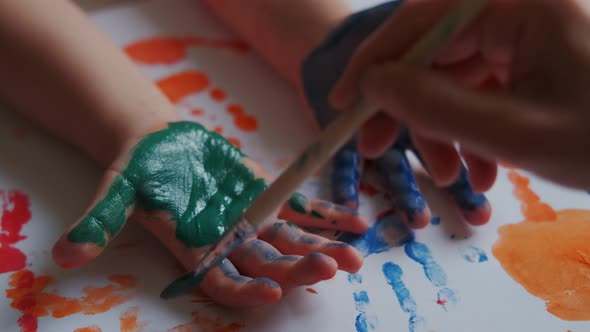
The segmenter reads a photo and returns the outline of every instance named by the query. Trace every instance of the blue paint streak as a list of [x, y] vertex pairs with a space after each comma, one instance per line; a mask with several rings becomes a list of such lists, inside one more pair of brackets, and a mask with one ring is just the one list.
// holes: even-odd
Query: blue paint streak
[[474, 192], [468, 177], [468, 172], [466, 168], [462, 166], [460, 175], [457, 181], [453, 184], [445, 189], [452, 197], [458, 205], [462, 210], [471, 211], [475, 210], [484, 206], [488, 203], [487, 199], [484, 194]]
[[439, 225], [441, 221], [440, 217], [433, 217], [431, 220], [431, 224], [434, 225]]
[[[465, 211], [473, 211], [484, 206], [488, 203], [487, 199], [484, 194], [474, 192], [468, 177], [468, 172], [465, 166], [461, 166], [460, 174], [456, 182], [448, 187], [444, 188], [446, 192], [450, 194], [450, 195], [461, 209]], [[418, 158], [426, 170], [428, 170], [428, 166], [424, 161], [419, 151], [414, 147], [410, 137], [408, 129], [404, 128], [401, 133], [395, 144], [396, 148], [401, 150], [410, 149]]]
[[412, 241], [405, 244], [405, 251], [408, 256], [415, 261], [422, 265], [426, 276], [431, 282], [434, 285], [438, 287], [442, 287], [446, 286], [447, 282], [447, 278], [446, 274], [440, 265], [436, 263], [428, 247], [424, 244]]
[[481, 249], [474, 246], [470, 246], [466, 248], [465, 247], [463, 254], [464, 259], [472, 263], [480, 263], [488, 261], [488, 259], [487, 255], [484, 250]]
[[397, 215], [388, 215], [376, 221], [364, 234], [360, 235], [349, 233], [345, 233], [338, 238], [339, 241], [345, 242], [350, 244], [356, 248], [366, 257], [370, 255], [387, 251], [392, 248], [401, 246], [413, 240], [414, 235]]
[[382, 266], [382, 270], [387, 282], [393, 289], [402, 310], [410, 315], [409, 320], [409, 331], [413, 332], [419, 329], [423, 329], [425, 324], [425, 319], [416, 314], [417, 305], [410, 292], [402, 280], [403, 271], [399, 266], [391, 262], [387, 262]]
[[280, 252], [275, 249], [267, 243], [258, 239], [256, 239], [249, 242], [249, 245], [251, 248], [258, 256], [263, 258], [268, 261], [272, 261], [282, 256]]
[[419, 214], [425, 210], [427, 205], [425, 200], [420, 192], [411, 168], [403, 149], [394, 148], [388, 151], [382, 156], [376, 160], [376, 169], [385, 179], [386, 184], [395, 201], [395, 207], [405, 214], [409, 223], [413, 222], [415, 214]]
[[437, 297], [439, 301], [443, 301], [446, 303], [454, 304], [458, 302], [459, 298], [455, 291], [449, 288], [442, 288], [438, 293]]
[[334, 201], [339, 204], [351, 204], [354, 206], [358, 206], [359, 202], [358, 193], [360, 175], [359, 170], [362, 159], [354, 147], [345, 147], [335, 154], [333, 161], [333, 169], [331, 181], [332, 187], [332, 193]]
[[358, 215], [358, 211], [354, 209], [347, 206], [341, 205], [335, 205], [335, 210], [338, 211], [348, 213], [354, 215]]
[[347, 278], [349, 283], [354, 284], [362, 284], [363, 281], [362, 276], [363, 275], [356, 273], [358, 274], [349, 274]]
[[362, 290], [363, 291], [358, 291], [353, 293], [354, 300], [355, 302], [355, 306], [357, 311], [365, 312], [369, 301], [368, 295], [366, 291]]
[[355, 320], [355, 325], [357, 332], [365, 332], [374, 330], [376, 327], [376, 318], [367, 315], [367, 307], [369, 304], [369, 298], [367, 292], [363, 290], [359, 291], [355, 291], [353, 294], [354, 301], [356, 310], [359, 312]]

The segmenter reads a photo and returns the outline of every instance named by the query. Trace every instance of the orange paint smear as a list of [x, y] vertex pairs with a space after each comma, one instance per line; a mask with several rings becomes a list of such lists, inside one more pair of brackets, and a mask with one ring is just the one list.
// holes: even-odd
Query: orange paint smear
[[502, 226], [499, 230], [499, 240], [494, 244], [493, 253], [507, 273], [531, 294], [545, 301], [548, 312], [564, 320], [590, 320], [590, 248], [590, 210], [567, 210], [555, 211], [548, 205], [541, 202], [539, 197], [529, 187], [529, 179], [512, 170], [508, 176], [515, 186], [514, 194], [523, 204], [522, 210], [527, 220], [520, 223]]
[[311, 288], [306, 288], [305, 290], [310, 293], [314, 294], [318, 294], [318, 293], [315, 289]]
[[239, 330], [243, 326], [236, 323], [231, 323], [227, 324], [219, 320], [202, 317], [197, 313], [193, 311], [193, 320], [188, 323], [178, 325], [166, 331], [169, 332], [198, 332], [202, 331], [213, 332], [234, 332]]
[[220, 49], [228, 49], [238, 53], [244, 53], [248, 52], [250, 48], [245, 42], [238, 40], [220, 40], [197, 37], [177, 38], [171, 37], [169, 38], [157, 38], [145, 39], [128, 45], [124, 49], [127, 55], [134, 61], [146, 64], [172, 64], [181, 61], [187, 57], [187, 47], [202, 47]]
[[237, 128], [241, 130], [246, 132], [250, 132], [255, 131], [258, 127], [257, 119], [250, 115], [246, 114], [242, 106], [238, 105], [229, 105], [227, 108], [228, 113], [232, 115], [234, 122]]
[[141, 332], [147, 324], [146, 322], [138, 322], [139, 307], [133, 306], [121, 314], [120, 318], [120, 332]]
[[538, 221], [540, 222], [555, 221], [557, 217], [556, 212], [548, 204], [541, 201], [538, 195], [535, 194], [529, 187], [530, 180], [529, 179], [513, 170], [508, 172], [508, 177], [515, 187], [513, 192], [517, 199], [521, 200], [521, 210], [526, 219], [530, 221]]
[[209, 81], [206, 75], [197, 71], [185, 71], [173, 75], [158, 81], [156, 84], [172, 103], [177, 103], [189, 95], [199, 93], [206, 89], [209, 84]]
[[79, 328], [73, 331], [74, 332], [102, 332], [102, 329], [99, 327], [95, 325], [91, 325], [91, 326]]
[[103, 313], [130, 300], [131, 296], [130, 290], [136, 286], [135, 277], [122, 275], [114, 275], [108, 278], [112, 283], [103, 287], [88, 286], [82, 289], [84, 295], [79, 298], [72, 298], [59, 295], [57, 291], [49, 292], [45, 289], [56, 282], [54, 278], [46, 275], [36, 276], [29, 270], [21, 270], [12, 274], [9, 280], [9, 287], [6, 291], [6, 297], [11, 300], [11, 306], [23, 313], [18, 323], [23, 327], [27, 324], [35, 328], [21, 329], [21, 331], [32, 332], [37, 331], [36, 321], [38, 317], [51, 316], [55, 318], [61, 318], [80, 313], [87, 315]]

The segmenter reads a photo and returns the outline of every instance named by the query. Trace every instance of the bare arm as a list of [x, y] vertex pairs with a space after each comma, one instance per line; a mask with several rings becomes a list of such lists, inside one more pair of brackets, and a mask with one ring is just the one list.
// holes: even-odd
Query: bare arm
[[104, 166], [108, 166], [130, 138], [146, 132], [150, 128], [177, 119], [171, 104], [159, 91], [126, 57], [122, 52], [97, 30], [78, 8], [69, 1], [20, 0], [16, 1], [0, 1], [0, 74], [0, 98], [36, 123], [57, 136], [76, 146]]
[[305, 56], [321, 43], [329, 31], [333, 28], [352, 12], [344, 0], [250, 0], [246, 6], [242, 0], [205, 0], [215, 14], [225, 23], [232, 28], [250, 43], [278, 72], [296, 86], [300, 86], [299, 68]]

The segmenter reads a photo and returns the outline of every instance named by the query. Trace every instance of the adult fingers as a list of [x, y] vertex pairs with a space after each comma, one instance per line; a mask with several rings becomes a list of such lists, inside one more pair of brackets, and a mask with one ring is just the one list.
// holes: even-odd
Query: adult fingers
[[453, 2], [453, 0], [407, 0], [400, 7], [382, 26], [363, 42], [353, 56], [340, 79], [331, 92], [330, 100], [336, 108], [343, 108], [352, 103], [358, 94], [358, 86], [361, 76], [369, 66], [386, 61], [393, 61], [398, 58], [439, 20]]

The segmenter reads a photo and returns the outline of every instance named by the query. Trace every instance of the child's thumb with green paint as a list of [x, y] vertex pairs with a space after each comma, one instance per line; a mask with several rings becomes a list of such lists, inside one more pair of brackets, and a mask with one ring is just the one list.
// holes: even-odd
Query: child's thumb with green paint
[[120, 232], [132, 211], [135, 200], [135, 190], [127, 180], [117, 172], [109, 170], [102, 179], [92, 204], [85, 212], [82, 217], [66, 230], [53, 247], [52, 254], [54, 261], [62, 267], [67, 268], [79, 267], [91, 261], [102, 253], [107, 244]]

